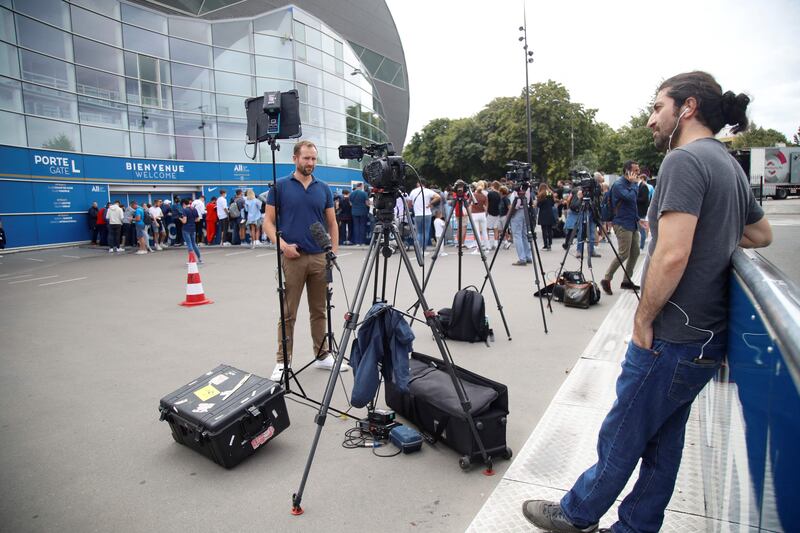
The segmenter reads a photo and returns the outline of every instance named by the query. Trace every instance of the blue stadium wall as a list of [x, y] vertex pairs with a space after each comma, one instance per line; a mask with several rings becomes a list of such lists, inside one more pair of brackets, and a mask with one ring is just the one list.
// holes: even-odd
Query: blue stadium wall
[[[272, 165], [252, 162], [205, 162], [147, 159], [86, 155], [48, 150], [0, 146], [0, 218], [7, 237], [6, 249], [25, 249], [58, 245], [87, 243], [90, 239], [87, 210], [95, 200], [101, 208], [107, 202], [122, 195], [142, 201], [148, 198], [171, 198], [173, 186], [179, 189], [182, 198], [205, 194], [207, 200], [216, 195], [221, 187], [231, 192], [237, 188], [252, 188], [258, 194], [268, 189], [273, 177]], [[361, 171], [354, 169], [318, 166], [315, 177], [329, 183], [336, 192], [361, 179]], [[277, 164], [277, 177], [286, 176], [294, 170], [293, 164]], [[291, 150], [293, 143], [283, 143], [282, 150]]]

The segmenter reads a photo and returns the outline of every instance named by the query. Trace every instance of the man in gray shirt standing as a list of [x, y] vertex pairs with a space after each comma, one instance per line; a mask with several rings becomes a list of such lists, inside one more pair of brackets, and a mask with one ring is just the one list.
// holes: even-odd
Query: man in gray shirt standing
[[703, 72], [690, 72], [667, 79], [659, 88], [648, 123], [657, 148], [667, 151], [647, 217], [653, 235], [644, 269], [641, 300], [635, 315], [632, 335], [616, 386], [617, 398], [599, 430], [597, 463], [584, 472], [559, 503], [533, 499], [523, 503], [523, 515], [543, 530], [561, 532], [597, 532], [598, 522], [617, 499], [641, 458], [641, 466], [636, 484], [619, 506], [618, 520], [609, 531], [621, 532], [659, 531], [664, 518], [664, 511], [672, 495], [683, 451], [685, 427], [694, 397], [717, 372], [726, 353], [726, 328], [731, 257], [737, 247], [762, 247], [771, 244], [772, 230], [755, 200], [743, 170], [714, 135], [729, 123], [734, 133], [747, 129], [747, 95], [723, 92], [712, 76]]

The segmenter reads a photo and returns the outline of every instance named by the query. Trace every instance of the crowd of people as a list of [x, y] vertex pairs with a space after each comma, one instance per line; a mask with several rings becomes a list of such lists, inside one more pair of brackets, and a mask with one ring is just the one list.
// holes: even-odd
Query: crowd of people
[[214, 245], [230, 246], [235, 245], [253, 247], [269, 245], [262, 230], [265, 208], [266, 193], [256, 196], [252, 189], [236, 189], [233, 197], [228, 204], [227, 190], [221, 189], [218, 197], [214, 195], [207, 203], [204, 195], [193, 198], [158, 199], [150, 203], [139, 204], [134, 198], [127, 205], [119, 200], [108, 202], [101, 208], [95, 201], [87, 212], [92, 245], [108, 247], [108, 253], [124, 253], [127, 247], [136, 247], [136, 253], [141, 255], [158, 251], [171, 247], [189, 247], [200, 258], [199, 246]]

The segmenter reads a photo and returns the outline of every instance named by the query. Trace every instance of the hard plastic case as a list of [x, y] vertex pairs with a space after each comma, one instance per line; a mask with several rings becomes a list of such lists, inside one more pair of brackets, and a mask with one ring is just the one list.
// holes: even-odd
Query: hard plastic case
[[159, 408], [161, 419], [169, 423], [174, 440], [193, 449], [226, 468], [232, 468], [255, 452], [290, 425], [282, 386], [268, 379], [222, 364], [161, 399]]

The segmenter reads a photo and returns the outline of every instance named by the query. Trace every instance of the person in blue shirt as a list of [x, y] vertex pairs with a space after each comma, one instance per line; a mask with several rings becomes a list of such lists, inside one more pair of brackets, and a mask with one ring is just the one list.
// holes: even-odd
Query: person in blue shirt
[[197, 263], [203, 264], [199, 248], [196, 241], [197, 222], [200, 217], [196, 209], [191, 205], [192, 201], [188, 198], [184, 198], [181, 202], [181, 216], [179, 217], [182, 227], [182, 237], [187, 246], [189, 252], [194, 252], [197, 259]]
[[[283, 334], [280, 321], [278, 325], [278, 337], [277, 363], [271, 376], [272, 381], [280, 381], [284, 373], [284, 365], [291, 363], [294, 327], [302, 291], [306, 288], [316, 369], [331, 370], [335, 362], [326, 343], [326, 294], [327, 288], [325, 251], [313, 239], [310, 228], [314, 223], [321, 223], [330, 234], [333, 252], [337, 253], [339, 241], [332, 191], [327, 184], [314, 177], [313, 173], [317, 159], [317, 149], [313, 142], [302, 140], [294, 146], [293, 158], [296, 168], [292, 174], [277, 181], [277, 186], [270, 189], [267, 199], [263, 228], [270, 241], [277, 244], [283, 259], [282, 263], [285, 283], [284, 314], [286, 337], [286, 353], [284, 357], [281, 340]], [[279, 242], [277, 238], [278, 226], [282, 234]], [[347, 367], [342, 365], [339, 371], [347, 371]], [[276, 188], [278, 197], [276, 210]]]
[[366, 232], [368, 215], [368, 195], [363, 189], [363, 183], [358, 183], [351, 194], [350, 199], [352, 219], [353, 238], [352, 240], [353, 244], [360, 245], [367, 244]]
[[625, 262], [625, 270], [628, 275], [621, 283], [620, 288], [637, 290], [640, 288], [630, 281], [639, 255], [639, 218], [637, 210], [637, 198], [639, 187], [639, 164], [630, 160], [624, 163], [623, 176], [614, 183], [611, 189], [611, 204], [614, 211], [613, 230], [617, 238], [617, 249], [619, 256], [619, 260], [613, 260], [601, 281], [602, 288], [607, 294], [612, 295], [611, 281], [618, 268]]
[[144, 221], [144, 212], [141, 206], [139, 206], [136, 200], [131, 200], [130, 205], [134, 210], [132, 221], [135, 227], [136, 237], [138, 245], [137, 255], [142, 255], [147, 254], [147, 233]]

